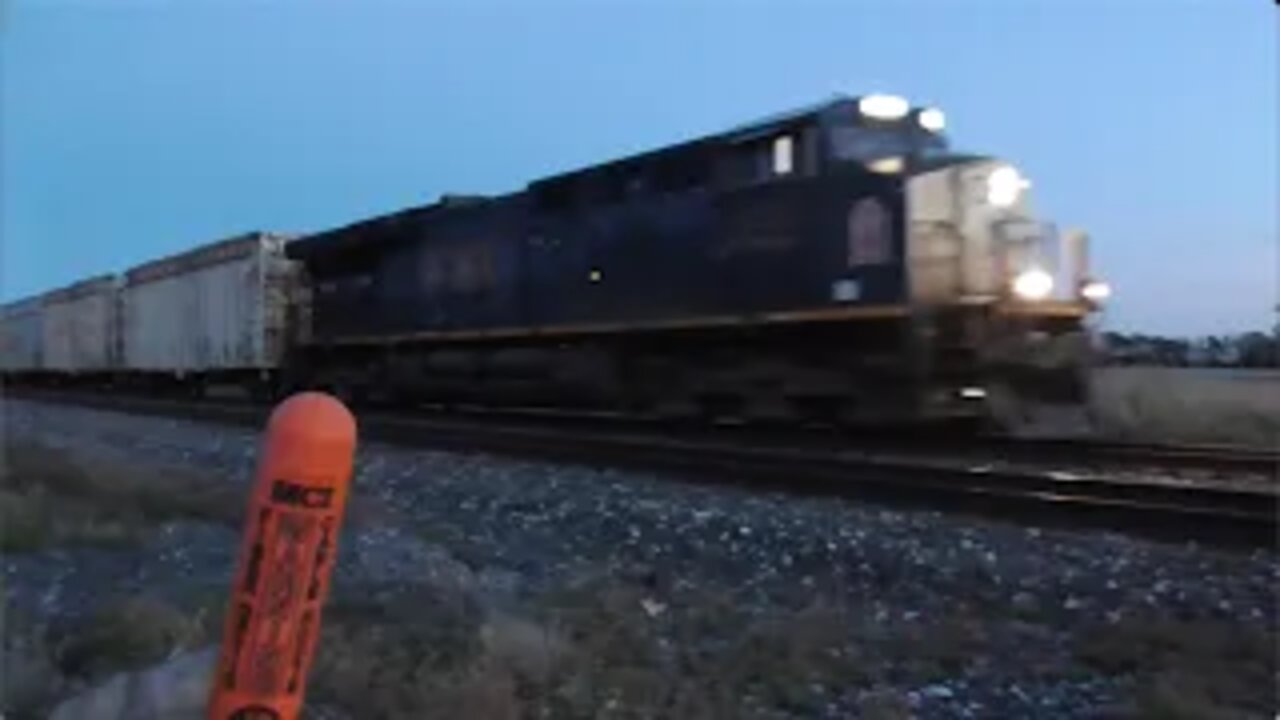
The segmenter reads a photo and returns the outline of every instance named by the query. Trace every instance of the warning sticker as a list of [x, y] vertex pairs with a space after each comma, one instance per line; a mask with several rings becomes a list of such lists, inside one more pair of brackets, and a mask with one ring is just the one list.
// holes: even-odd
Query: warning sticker
[[302, 631], [311, 629], [300, 627], [297, 623], [311, 577], [311, 562], [320, 533], [319, 520], [310, 514], [298, 512], [282, 512], [278, 516], [274, 534], [263, 560], [257, 611], [258, 615], [247, 650], [246, 685], [251, 692], [268, 695], [286, 692]]

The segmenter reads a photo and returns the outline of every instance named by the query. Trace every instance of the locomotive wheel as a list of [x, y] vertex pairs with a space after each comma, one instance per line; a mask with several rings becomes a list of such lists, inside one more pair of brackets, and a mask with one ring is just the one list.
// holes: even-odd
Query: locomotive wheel
[[1007, 382], [993, 382], [987, 388], [987, 405], [986, 426], [995, 432], [1016, 434], [1029, 422], [1030, 410], [1025, 399]]
[[852, 408], [851, 400], [843, 397], [822, 395], [824, 396], [802, 396], [789, 398], [790, 402], [794, 409], [794, 413], [800, 422], [810, 422], [824, 425], [839, 426], [846, 422]]
[[704, 420], [712, 421], [726, 419], [739, 419], [743, 417], [746, 404], [741, 396], [733, 394], [721, 393], [700, 395], [695, 399], [699, 414]]

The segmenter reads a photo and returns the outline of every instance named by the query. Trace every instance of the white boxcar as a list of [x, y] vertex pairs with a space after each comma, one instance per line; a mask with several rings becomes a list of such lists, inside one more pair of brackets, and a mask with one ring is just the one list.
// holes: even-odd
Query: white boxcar
[[296, 275], [296, 264], [284, 257], [285, 236], [254, 232], [200, 247], [190, 251], [144, 264], [127, 272], [122, 292], [123, 364], [127, 370], [182, 374], [275, 369], [280, 365], [288, 338], [289, 301]]
[[44, 370], [67, 373], [80, 373], [110, 371], [117, 367], [119, 360], [119, 279], [113, 275], [104, 275], [79, 282], [67, 287], [47, 293], [43, 298], [41, 329], [42, 333], [42, 365]]
[[43, 352], [42, 311], [42, 296], [36, 296], [6, 304], [0, 311], [0, 369], [9, 372], [25, 372], [41, 369]]

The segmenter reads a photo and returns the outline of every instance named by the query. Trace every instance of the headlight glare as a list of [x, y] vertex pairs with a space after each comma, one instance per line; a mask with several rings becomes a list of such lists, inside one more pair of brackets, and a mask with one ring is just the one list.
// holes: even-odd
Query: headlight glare
[[1088, 300], [1097, 303], [1102, 302], [1110, 298], [1112, 290], [1108, 283], [1099, 281], [1091, 281], [1084, 284], [1081, 290], [1081, 295]]
[[1012, 289], [1015, 295], [1024, 300], [1042, 300], [1048, 297], [1053, 289], [1054, 282], [1052, 276], [1042, 269], [1034, 268], [1019, 273], [1015, 278]]

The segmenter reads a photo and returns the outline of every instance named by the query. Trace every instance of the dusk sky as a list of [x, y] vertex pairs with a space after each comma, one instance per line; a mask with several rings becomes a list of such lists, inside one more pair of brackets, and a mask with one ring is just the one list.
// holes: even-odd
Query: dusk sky
[[1, 295], [9, 300], [251, 229], [308, 232], [431, 200], [443, 192], [504, 192], [539, 176], [695, 136], [839, 93], [890, 91], [946, 110], [955, 147], [1005, 157], [1031, 178], [1038, 208], [1061, 227], [1083, 227], [1093, 235], [1093, 264], [1117, 289], [1105, 324], [1117, 329], [1192, 334], [1267, 328], [1273, 322], [1280, 262], [1277, 222], [1277, 43], [1280, 15], [1271, 0], [1147, 0], [812, 2], [653, 0], [646, 2], [477, 1], [377, 3], [295, 2], [25, 2], [2, 4], [3, 158]]

